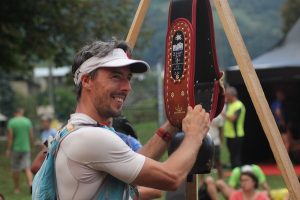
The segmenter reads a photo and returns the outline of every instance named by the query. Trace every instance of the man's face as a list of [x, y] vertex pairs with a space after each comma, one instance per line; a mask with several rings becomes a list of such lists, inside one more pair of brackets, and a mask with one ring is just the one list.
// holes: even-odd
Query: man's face
[[47, 130], [48, 129], [50, 128], [50, 121], [48, 120], [42, 120], [42, 125], [43, 129]]
[[122, 67], [118, 68], [99, 68], [95, 77], [92, 81], [91, 96], [94, 108], [95, 108], [99, 116], [103, 118], [115, 117], [120, 115], [125, 100], [127, 96], [131, 90], [130, 79], [131, 81], [132, 74], [129, 67]]
[[233, 99], [232, 101], [233, 98], [233, 95], [229, 94], [231, 93], [225, 92], [225, 99], [226, 103], [232, 103]]

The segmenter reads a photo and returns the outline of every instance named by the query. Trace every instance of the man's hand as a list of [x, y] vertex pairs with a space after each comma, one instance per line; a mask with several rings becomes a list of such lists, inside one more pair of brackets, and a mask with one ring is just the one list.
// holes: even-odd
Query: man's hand
[[5, 155], [8, 159], [11, 155], [11, 150], [7, 149], [5, 153]]
[[[186, 180], [187, 175], [190, 171], [194, 164], [201, 145], [204, 137], [206, 136], [209, 129], [210, 122], [209, 115], [202, 107], [201, 105], [197, 105], [194, 109], [189, 106], [187, 114], [182, 123], [182, 127], [185, 134], [185, 136], [182, 142], [175, 152], [173, 152], [167, 160], [162, 163], [157, 162], [151, 159], [147, 158], [146, 159], [143, 167], [137, 178], [133, 182], [133, 184], [164, 190], [176, 190], [183, 181]], [[160, 139], [160, 142], [163, 142], [165, 146], [166, 144], [168, 144]], [[148, 174], [151, 173], [151, 176]]]
[[201, 105], [196, 105], [193, 110], [192, 106], [188, 106], [188, 109], [187, 114], [183, 120], [182, 123], [182, 129], [185, 134], [185, 136], [198, 137], [202, 140], [207, 134], [209, 129], [210, 124], [209, 113], [206, 112], [205, 109], [203, 109]]

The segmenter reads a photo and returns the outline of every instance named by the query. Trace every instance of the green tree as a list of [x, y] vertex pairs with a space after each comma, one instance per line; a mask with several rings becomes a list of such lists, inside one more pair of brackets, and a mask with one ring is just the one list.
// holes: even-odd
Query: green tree
[[54, 101], [55, 107], [56, 116], [59, 120], [64, 121], [65, 121], [70, 118], [69, 117], [71, 113], [74, 113], [76, 104], [76, 96], [73, 87], [72, 88], [68, 87], [63, 87], [65, 88], [60, 87], [62, 88], [57, 88], [55, 91], [55, 103]]
[[1, 0], [0, 5], [0, 68], [8, 72], [17, 69], [23, 72], [27, 71], [37, 62], [41, 60], [48, 60], [58, 66], [68, 63], [73, 55], [74, 51], [88, 41], [99, 38], [104, 39], [110, 38], [113, 32], [117, 37], [124, 36], [128, 29], [133, 16], [134, 9], [132, 0], [103, 0], [99, 1], [95, 0], [25, 0], [21, 1], [15, 0]]
[[127, 97], [126, 101], [126, 105], [125, 105], [123, 114], [128, 118], [130, 122], [135, 123], [143, 122], [148, 121], [156, 121], [157, 119], [157, 73], [153, 71], [144, 75], [136, 76], [132, 81], [132, 93]]
[[30, 95], [24, 95], [20, 93], [16, 92], [13, 94], [15, 95], [14, 104], [14, 108], [23, 108], [25, 111], [25, 116], [29, 117], [33, 122], [36, 122], [37, 120], [36, 108], [37, 106], [35, 97]]
[[282, 8], [283, 27], [282, 29], [284, 33], [287, 33], [292, 27], [299, 18], [300, 16], [300, 0], [286, 0]]
[[[76, 104], [76, 97], [74, 89], [74, 87], [68, 86], [60, 86], [55, 88], [54, 93], [54, 97], [55, 117], [62, 121], [66, 121], [71, 113], [74, 113], [75, 108]], [[49, 105], [49, 100], [47, 91], [36, 94], [35, 96], [37, 103], [40, 106]]]
[[13, 113], [15, 97], [15, 94], [12, 89], [9, 83], [9, 80], [7, 76], [4, 76], [3, 70], [2, 72], [0, 68], [0, 112], [8, 117], [11, 117]]

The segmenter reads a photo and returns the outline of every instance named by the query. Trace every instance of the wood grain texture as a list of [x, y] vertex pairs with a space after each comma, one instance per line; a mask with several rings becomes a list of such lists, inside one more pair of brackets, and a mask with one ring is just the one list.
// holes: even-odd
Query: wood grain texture
[[135, 46], [142, 24], [148, 9], [151, 2], [151, 0], [141, 0], [140, 2], [134, 18], [131, 26], [126, 39], [126, 43], [127, 41], [132, 49]]
[[189, 175], [188, 179], [191, 178], [191, 180], [187, 180], [186, 191], [186, 200], [198, 200], [198, 175], [196, 174], [192, 174], [194, 175]]
[[214, 0], [214, 3], [221, 22], [239, 67], [246, 86], [251, 98], [261, 123], [270, 145], [274, 156], [283, 176], [284, 180], [289, 191], [290, 195], [293, 200], [300, 200], [300, 187], [298, 179], [288, 154], [286, 150], [282, 140], [278, 129], [271, 111], [266, 99], [260, 83], [254, 68], [248, 52], [241, 35], [227, 0]]

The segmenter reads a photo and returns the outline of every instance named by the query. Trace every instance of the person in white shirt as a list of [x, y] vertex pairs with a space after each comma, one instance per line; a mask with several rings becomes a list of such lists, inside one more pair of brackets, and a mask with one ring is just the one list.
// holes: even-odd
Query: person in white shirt
[[221, 151], [220, 151], [224, 136], [223, 135], [223, 129], [224, 119], [221, 114], [219, 115], [211, 121], [209, 132], [210, 135], [213, 140], [215, 148], [214, 164], [215, 164], [214, 166], [217, 170], [218, 175], [218, 179], [222, 179], [223, 177], [223, 170], [221, 161], [220, 156]]
[[[120, 115], [125, 100], [131, 89], [130, 81], [133, 73], [143, 73], [149, 69], [149, 65], [143, 61], [130, 59], [130, 50], [126, 43], [113, 40], [109, 42], [98, 41], [86, 46], [76, 54], [72, 68], [75, 84], [77, 88], [77, 106], [68, 123], [78, 129], [68, 135], [61, 143], [57, 154], [55, 166], [57, 185], [58, 199], [98, 199], [99, 195], [104, 199], [111, 199], [109, 188], [117, 191], [117, 188], [108, 187], [116, 182], [120, 183], [149, 187], [164, 190], [176, 190], [181, 183], [185, 180], [194, 163], [203, 139], [206, 135], [210, 124], [209, 115], [199, 104], [193, 108], [189, 106], [186, 116], [183, 120], [182, 129], [186, 135], [179, 148], [164, 162], [156, 162], [164, 153], [172, 137], [178, 130], [168, 122], [164, 123], [147, 143], [136, 153], [127, 146], [123, 140], [105, 126], [109, 119]], [[127, 194], [122, 199], [132, 199]]]

